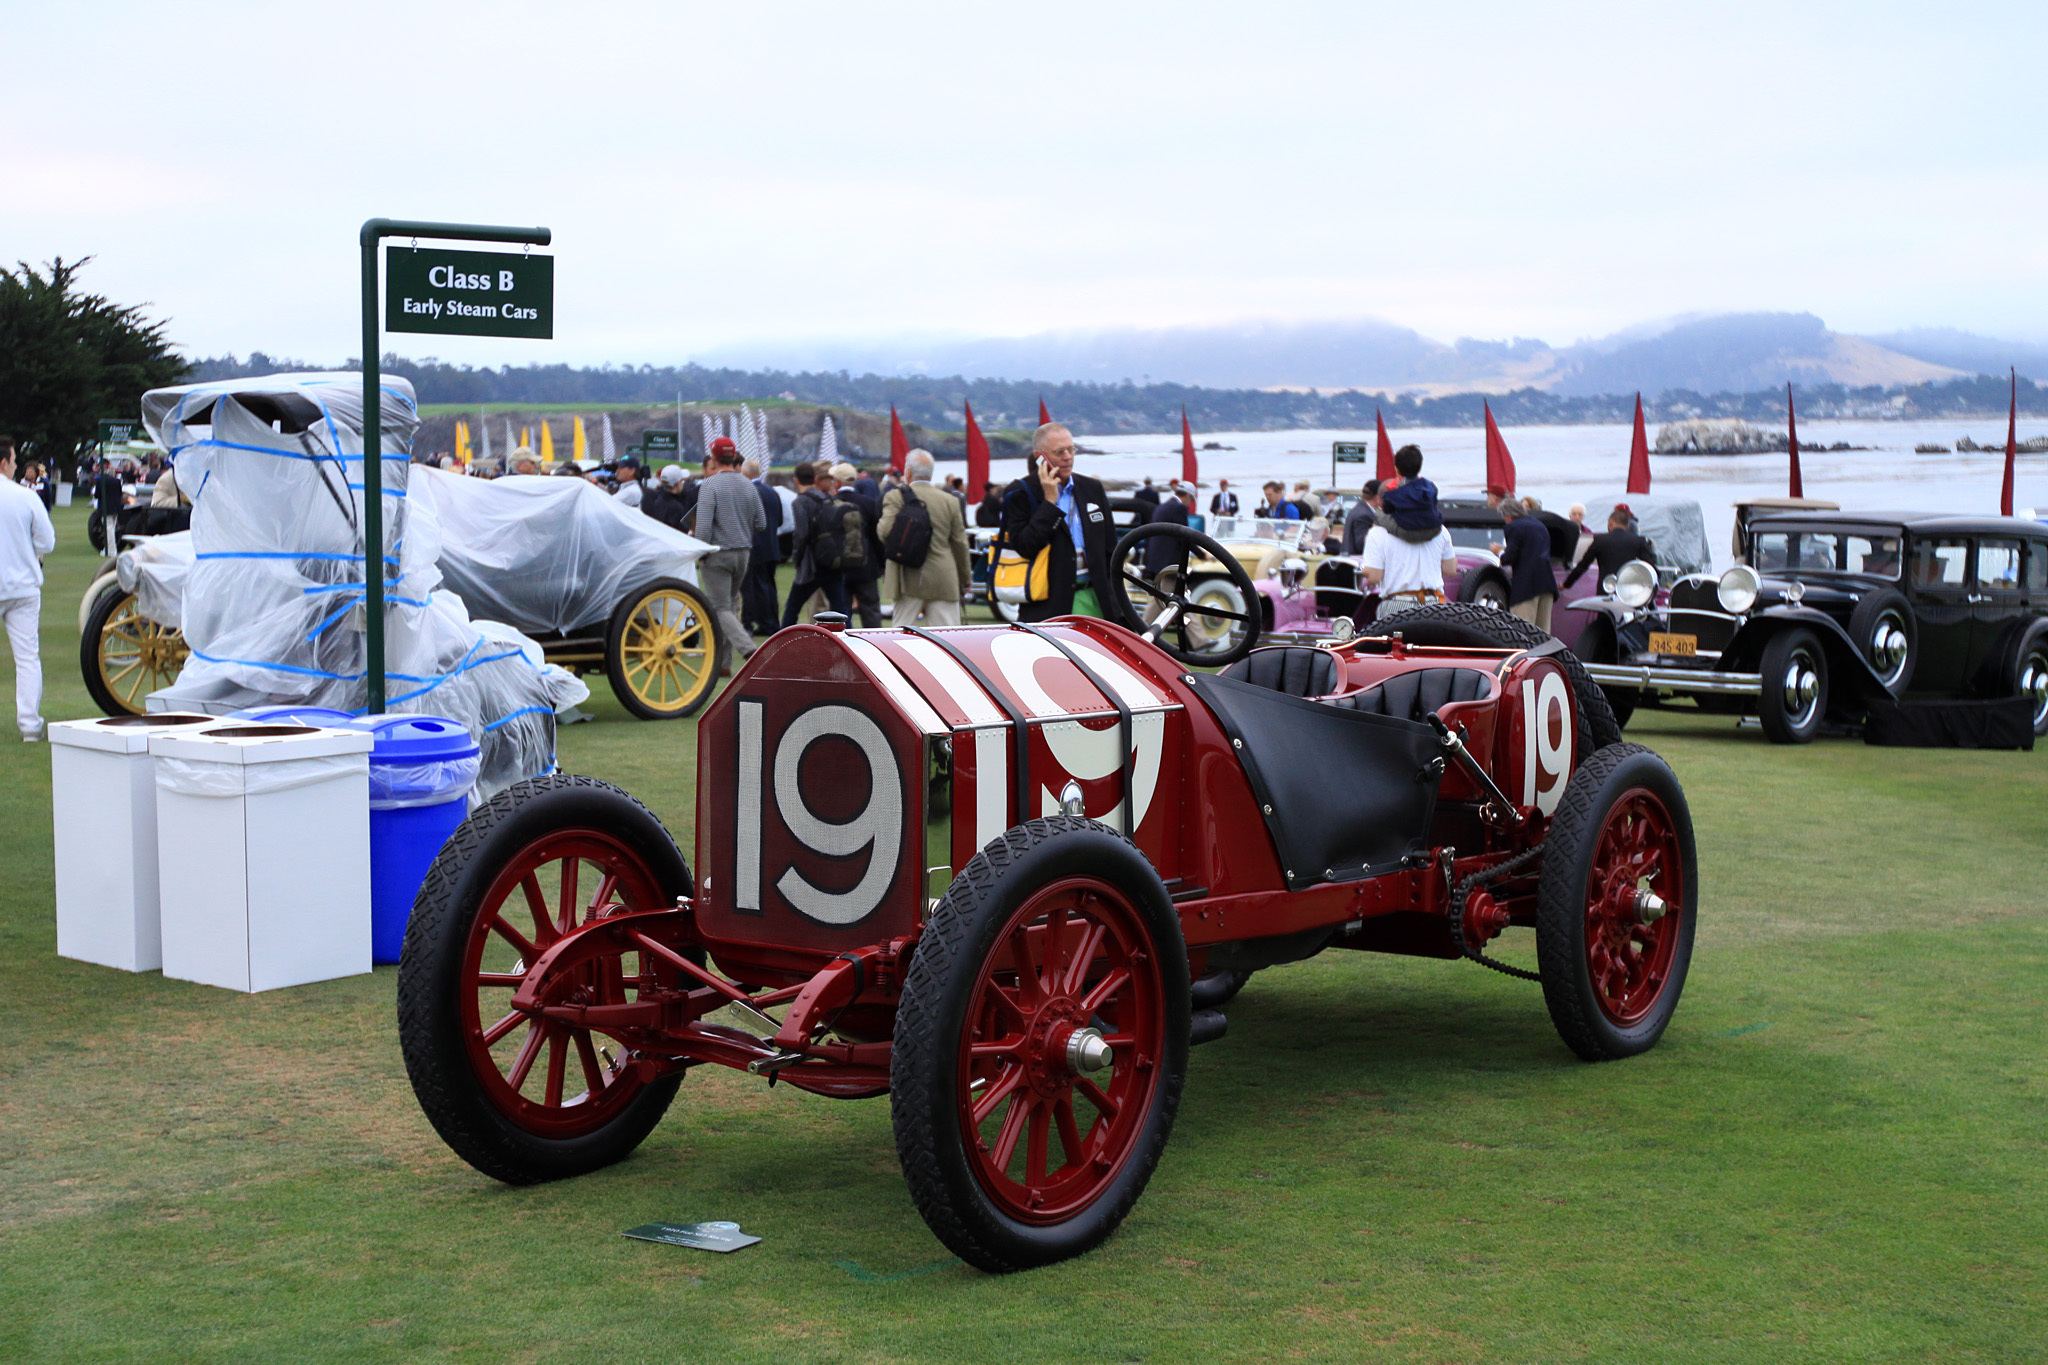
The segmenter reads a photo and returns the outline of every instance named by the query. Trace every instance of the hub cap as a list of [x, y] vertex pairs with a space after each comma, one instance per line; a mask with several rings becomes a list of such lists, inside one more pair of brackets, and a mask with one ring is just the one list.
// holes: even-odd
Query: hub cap
[[2037, 729], [2048, 715], [2048, 652], [2034, 652], [2024, 661], [2020, 677], [2019, 693], [2031, 702], [2034, 723]]
[[1817, 661], [1802, 649], [1793, 656], [1787, 667], [1782, 683], [1783, 704], [1789, 721], [1795, 726], [1803, 727], [1812, 719], [1819, 693], [1819, 677]]
[[1888, 688], [1897, 686], [1907, 660], [1908, 642], [1900, 621], [1894, 613], [1886, 612], [1874, 624], [1867, 646], [1868, 657], [1874, 669]]

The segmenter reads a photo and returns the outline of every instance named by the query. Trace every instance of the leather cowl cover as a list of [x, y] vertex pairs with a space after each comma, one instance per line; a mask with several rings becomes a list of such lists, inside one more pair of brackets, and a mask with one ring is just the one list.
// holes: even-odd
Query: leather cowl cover
[[1439, 742], [1427, 724], [1305, 700], [1227, 676], [1194, 674], [1187, 682], [1240, 747], [1235, 750], [1259, 801], [1290, 890], [1323, 882], [1353, 880], [1395, 869], [1405, 857], [1424, 852], [1441, 776]]

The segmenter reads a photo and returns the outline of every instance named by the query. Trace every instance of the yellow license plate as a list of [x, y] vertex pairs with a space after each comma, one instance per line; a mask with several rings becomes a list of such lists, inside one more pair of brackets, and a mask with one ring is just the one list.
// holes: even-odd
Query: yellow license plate
[[1661, 655], [1690, 656], [1697, 654], [1697, 636], [1688, 634], [1650, 633], [1648, 642], [1650, 652]]

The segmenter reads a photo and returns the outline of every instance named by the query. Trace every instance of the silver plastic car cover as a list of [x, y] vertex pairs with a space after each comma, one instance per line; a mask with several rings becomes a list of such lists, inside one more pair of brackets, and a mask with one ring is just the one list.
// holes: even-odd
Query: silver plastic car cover
[[714, 547], [623, 504], [586, 480], [524, 474], [486, 481], [422, 466], [413, 468], [408, 493], [415, 518], [430, 512], [438, 522], [442, 584], [461, 597], [474, 617], [500, 621], [534, 633], [605, 628], [619, 603], [652, 581], [667, 578], [696, 583], [696, 562]]
[[[177, 681], [149, 697], [151, 709], [233, 710], [252, 705], [298, 703], [363, 712], [367, 699], [361, 376], [342, 374], [285, 374], [152, 390], [142, 401], [144, 424], [175, 461], [179, 485], [192, 495], [191, 560], [179, 599], [178, 621], [192, 652]], [[541, 660], [539, 646], [510, 628], [473, 623], [463, 601], [440, 587], [441, 526], [430, 503], [413, 512], [407, 451], [418, 421], [410, 383], [387, 378], [381, 399], [384, 540], [379, 557], [388, 607], [385, 628], [387, 710], [434, 713], [462, 721], [481, 747], [480, 796], [554, 768], [555, 711], [589, 696], [581, 680]], [[164, 608], [170, 577], [131, 560], [123, 562], [123, 583], [157, 580], [138, 594], [140, 606]]]
[[1659, 567], [1674, 568], [1681, 575], [1710, 572], [1712, 565], [1702, 509], [1696, 500], [1648, 494], [1586, 499], [1586, 528], [1602, 532], [1614, 507], [1625, 502], [1635, 517], [1639, 533], [1652, 542]]

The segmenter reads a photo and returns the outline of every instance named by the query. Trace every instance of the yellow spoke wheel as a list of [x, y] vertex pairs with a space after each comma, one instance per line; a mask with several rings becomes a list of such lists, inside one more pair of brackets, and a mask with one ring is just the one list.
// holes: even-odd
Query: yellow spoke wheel
[[714, 691], [718, 638], [717, 623], [708, 601], [696, 587], [677, 580], [663, 579], [644, 586], [623, 601], [615, 611], [607, 633], [606, 670], [615, 694], [626, 709], [642, 719], [673, 719], [691, 716]]
[[81, 666], [88, 693], [107, 716], [143, 715], [148, 694], [175, 681], [190, 652], [179, 628], [164, 626], [140, 613], [135, 593], [117, 590], [104, 594], [94, 606], [81, 638]]

